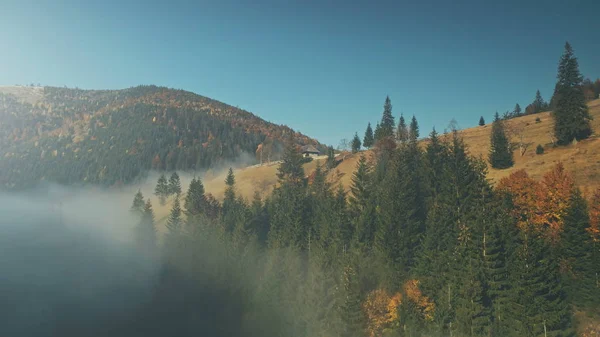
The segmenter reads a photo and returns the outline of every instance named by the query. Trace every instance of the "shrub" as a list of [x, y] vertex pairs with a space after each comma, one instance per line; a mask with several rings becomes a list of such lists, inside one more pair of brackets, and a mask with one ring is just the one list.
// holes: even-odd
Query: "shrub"
[[536, 154], [540, 155], [544, 153], [544, 149], [542, 145], [540, 144], [538, 144], [536, 150]]
[[535, 122], [537, 123], [541, 123], [541, 119], [538, 117], [536, 117]]

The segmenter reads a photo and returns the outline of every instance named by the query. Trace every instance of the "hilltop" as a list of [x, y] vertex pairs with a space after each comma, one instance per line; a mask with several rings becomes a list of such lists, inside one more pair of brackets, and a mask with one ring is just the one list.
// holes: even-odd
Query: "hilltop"
[[[538, 179], [556, 163], [563, 162], [567, 170], [571, 172], [578, 186], [586, 193], [591, 193], [600, 187], [600, 140], [598, 136], [600, 132], [600, 100], [589, 101], [590, 114], [595, 118], [592, 122], [594, 133], [589, 139], [564, 147], [552, 147], [552, 139], [553, 121], [549, 111], [515, 118], [506, 121], [507, 128], [511, 134], [511, 141], [517, 145], [514, 153], [515, 165], [509, 169], [499, 170], [488, 167], [488, 178], [494, 183], [520, 169], [525, 169], [533, 178]], [[238, 191], [249, 200], [256, 189], [262, 193], [268, 193], [276, 184], [277, 164], [240, 169], [235, 171]], [[489, 151], [491, 124], [474, 127], [459, 131], [472, 155], [486, 159]], [[347, 190], [351, 183], [351, 178], [360, 155], [371, 155], [369, 150], [356, 154], [347, 154], [337, 167], [328, 175], [333, 182], [340, 182]], [[208, 175], [205, 182], [207, 190], [211, 191], [216, 197], [221, 198], [225, 185], [224, 185], [225, 174], [214, 177]], [[305, 171], [308, 176], [313, 172], [317, 162], [325, 163], [322, 159], [305, 164]], [[538, 144], [543, 145], [545, 153], [537, 156], [535, 151]], [[523, 142], [525, 149], [524, 155], [520, 154], [521, 150], [517, 144]], [[425, 146], [427, 139], [420, 141]]]
[[131, 183], [152, 169], [161, 170], [200, 171], [219, 167], [254, 164], [260, 161], [259, 151], [265, 159], [276, 160], [288, 135], [293, 134], [299, 145], [311, 145], [324, 149], [317, 141], [286, 126], [270, 123], [249, 112], [191, 92], [155, 86], [141, 86], [120, 90], [86, 90], [66, 88], [13, 86], [0, 88], [0, 188], [21, 188], [34, 185], [42, 180], [67, 184], [80, 184], [84, 183], [110, 186]]

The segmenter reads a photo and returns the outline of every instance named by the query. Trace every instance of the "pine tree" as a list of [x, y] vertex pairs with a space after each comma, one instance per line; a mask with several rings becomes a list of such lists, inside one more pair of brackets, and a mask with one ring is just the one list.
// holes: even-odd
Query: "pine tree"
[[168, 197], [169, 191], [169, 187], [167, 183], [167, 180], [164, 174], [161, 174], [161, 175], [158, 180], [156, 185], [154, 194], [159, 198], [160, 204], [164, 206], [166, 203], [166, 198]]
[[332, 169], [336, 166], [335, 155], [334, 150], [332, 146], [329, 146], [327, 149], [327, 167], [328, 169]]
[[136, 215], [141, 217], [143, 215], [144, 211], [144, 207], [145, 203], [143, 195], [139, 189], [134, 198], [130, 211]]
[[402, 113], [399, 119], [399, 122], [397, 130], [397, 140], [403, 142], [407, 141], [409, 137], [408, 136], [408, 130], [405, 119], [404, 118]]
[[376, 126], [374, 133], [374, 141], [375, 143], [379, 141], [383, 138], [381, 128], [380, 123], [377, 123]]
[[185, 200], [184, 205], [186, 212], [188, 224], [189, 225], [196, 221], [195, 217], [196, 218], [200, 215], [206, 212], [207, 203], [205, 194], [205, 190], [200, 178], [194, 178], [190, 183]]
[[417, 140], [419, 137], [419, 128], [417, 120], [414, 114], [411, 120], [409, 131], [409, 139], [412, 140]]
[[533, 113], [538, 113], [543, 111], [547, 109], [548, 107], [548, 105], [544, 100], [539, 90], [538, 91], [537, 89], [535, 98], [532, 104], [533, 104], [534, 109]]
[[360, 245], [371, 245], [373, 240], [375, 231], [374, 224], [374, 210], [372, 206], [372, 185], [370, 167], [364, 154], [360, 158], [352, 178], [352, 183], [350, 188], [349, 205], [349, 211], [354, 223], [354, 240]]
[[222, 208], [222, 214], [224, 227], [226, 232], [232, 232], [236, 226], [238, 221], [238, 208], [236, 196], [235, 191], [235, 177], [232, 169], [230, 167], [225, 181], [226, 187], [224, 194], [224, 198]]
[[565, 287], [569, 301], [579, 307], [594, 305], [594, 298], [597, 298], [598, 294], [596, 287], [594, 266], [593, 259], [593, 243], [588, 231], [590, 227], [590, 220], [588, 212], [587, 202], [577, 188], [571, 197], [564, 219], [563, 231], [561, 237], [561, 248], [562, 261], [564, 272]]
[[372, 128], [370, 123], [369, 122], [366, 130], [365, 133], [363, 140], [363, 145], [365, 148], [369, 148], [373, 146], [374, 144], [374, 137]]
[[479, 126], [483, 126], [485, 125], [485, 121], [482, 115], [479, 120]]
[[350, 264], [344, 268], [342, 276], [342, 281], [344, 300], [341, 307], [341, 315], [344, 322], [344, 330], [341, 336], [344, 337], [357, 337], [364, 336], [364, 319], [361, 306], [360, 289], [360, 285], [358, 281], [359, 276], [355, 267]]
[[262, 244], [266, 243], [269, 230], [268, 215], [264, 206], [259, 192], [255, 191], [250, 208], [250, 223], [249, 227], [251, 228], [252, 232], [256, 233], [257, 238], [258, 242]]
[[361, 145], [362, 145], [357, 133], [356, 132], [353, 138], [351, 146], [352, 148], [352, 153], [356, 153], [360, 151]]
[[513, 117], [518, 117], [522, 115], [522, 110], [519, 104], [517, 103], [515, 106], [514, 110], [513, 108]]
[[156, 246], [156, 232], [154, 220], [154, 214], [150, 200], [147, 200], [144, 207], [144, 212], [142, 217], [136, 229], [136, 239], [138, 246], [142, 249], [147, 252], [151, 252]]
[[384, 105], [384, 109], [380, 125], [380, 139], [382, 138], [389, 137], [394, 135], [394, 131], [395, 123], [394, 118], [392, 114], [392, 105], [389, 96], [387, 96]]
[[565, 45], [565, 50], [560, 60], [558, 70], [556, 89], [553, 100], [557, 103], [552, 114], [555, 121], [554, 132], [558, 145], [567, 145], [574, 139], [579, 140], [584, 139], [590, 136], [592, 132], [590, 124], [591, 117], [588, 110], [585, 100], [585, 96], [581, 87], [582, 77], [579, 71], [578, 62], [568, 41]]
[[166, 226], [168, 230], [168, 232], [165, 238], [165, 245], [169, 248], [174, 248], [182, 233], [182, 227], [183, 223], [182, 214], [179, 198], [175, 198], [173, 204]]
[[571, 310], [566, 298], [562, 283], [557, 259], [553, 256], [550, 244], [541, 234], [530, 226], [525, 230], [523, 243], [517, 253], [519, 258], [513, 267], [513, 271], [516, 305], [521, 314], [514, 320], [515, 336], [573, 336]]
[[283, 156], [282, 161], [278, 169], [277, 176], [280, 183], [287, 182], [297, 184], [305, 184], [305, 176], [303, 166], [304, 160], [301, 153], [299, 152], [292, 136], [291, 136], [287, 141]]
[[498, 169], [504, 169], [513, 166], [513, 155], [510, 143], [504, 129], [504, 125], [497, 112], [494, 121], [492, 125], [491, 138], [489, 157], [489, 161], [492, 167]]
[[168, 194], [171, 195], [176, 195], [177, 199], [179, 197], [182, 191], [181, 190], [181, 185], [180, 178], [177, 172], [173, 172], [170, 177], [169, 179], [168, 188]]

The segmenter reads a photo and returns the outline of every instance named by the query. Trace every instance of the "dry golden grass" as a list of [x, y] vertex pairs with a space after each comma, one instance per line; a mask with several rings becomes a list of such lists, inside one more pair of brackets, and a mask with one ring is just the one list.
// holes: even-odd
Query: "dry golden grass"
[[[600, 100], [595, 100], [589, 103], [590, 112], [594, 118], [592, 125], [595, 132], [591, 138], [573, 145], [555, 148], [551, 146], [552, 140], [553, 120], [548, 112], [512, 119], [507, 122], [507, 127], [511, 132], [511, 141], [520, 142], [519, 132], [523, 134], [523, 143], [529, 144], [522, 157], [518, 148], [515, 151], [515, 166], [504, 170], [489, 169], [488, 177], [494, 183], [513, 172], [520, 169], [525, 169], [532, 177], [539, 179], [556, 163], [563, 162], [567, 170], [572, 173], [577, 184], [588, 195], [600, 187], [600, 137]], [[237, 190], [242, 196], [250, 200], [256, 190], [263, 195], [270, 193], [276, 184], [277, 165], [263, 166], [235, 170]], [[486, 159], [489, 151], [491, 123], [484, 125], [459, 131], [472, 155]], [[348, 188], [359, 157], [363, 154], [369, 155], [369, 150], [359, 154], [348, 154], [342, 162], [329, 175], [331, 181], [339, 183]], [[224, 188], [225, 172], [218, 176], [206, 176], [204, 182], [207, 191], [211, 193], [218, 199], [222, 199]], [[305, 171], [308, 176], [315, 169], [318, 159], [305, 165]], [[536, 155], [535, 151], [538, 144], [544, 145], [544, 155]], [[536, 123], [536, 118], [540, 119], [540, 123]]]

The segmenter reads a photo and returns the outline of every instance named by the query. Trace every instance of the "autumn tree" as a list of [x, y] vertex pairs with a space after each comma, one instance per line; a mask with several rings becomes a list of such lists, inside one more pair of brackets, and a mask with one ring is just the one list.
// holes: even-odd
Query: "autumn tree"
[[370, 123], [368, 123], [363, 140], [363, 146], [366, 148], [371, 148], [374, 144], [374, 137], [372, 128]]
[[398, 293], [391, 295], [384, 289], [376, 289], [368, 294], [362, 306], [367, 322], [367, 333], [369, 337], [377, 337], [382, 335], [392, 329], [396, 328], [396, 324], [398, 319], [398, 308], [402, 302], [402, 295]]
[[513, 166], [513, 154], [510, 142], [506, 134], [503, 121], [499, 117], [498, 113], [496, 113], [494, 122], [492, 123], [491, 140], [489, 156], [489, 161], [492, 167], [498, 169], [504, 169]]
[[579, 140], [584, 139], [590, 136], [592, 132], [590, 124], [591, 117], [589, 113], [584, 94], [581, 87], [582, 81], [582, 77], [579, 71], [578, 61], [573, 52], [571, 45], [567, 42], [565, 45], [565, 49], [559, 63], [556, 88], [554, 96], [556, 104], [552, 114], [555, 120], [554, 131], [555, 136], [559, 145], [567, 145], [574, 139]]

